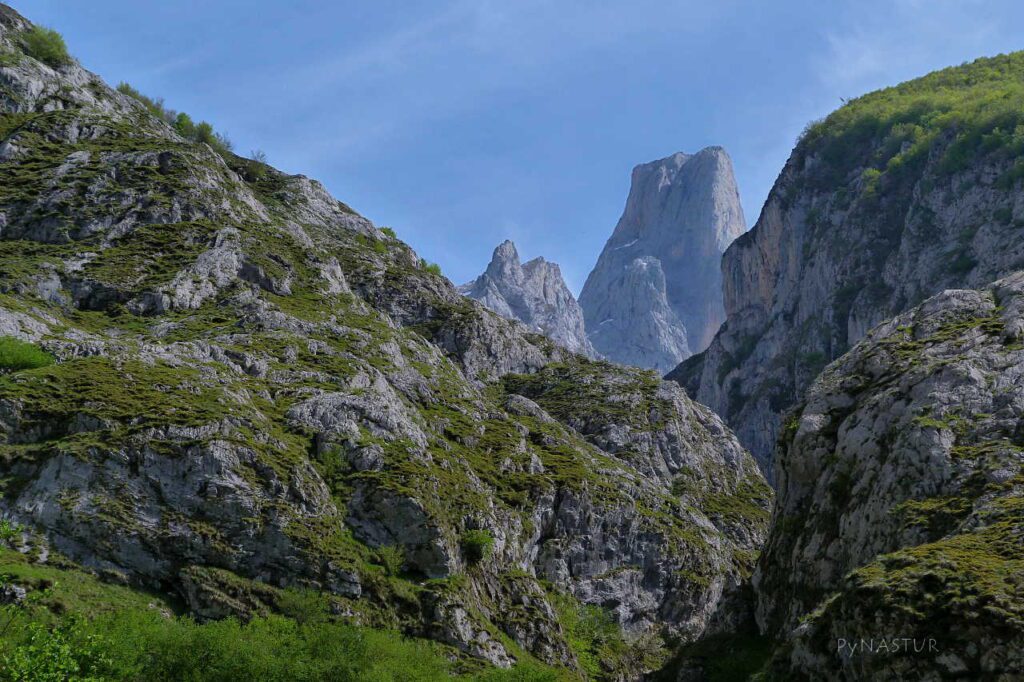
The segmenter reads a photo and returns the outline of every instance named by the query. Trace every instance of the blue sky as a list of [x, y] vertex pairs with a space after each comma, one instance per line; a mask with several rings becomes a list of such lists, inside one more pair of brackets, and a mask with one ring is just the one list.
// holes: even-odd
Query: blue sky
[[634, 164], [714, 144], [724, 145], [734, 160], [748, 224], [752, 224], [797, 135], [809, 121], [823, 116], [849, 97], [976, 57], [1024, 48], [1024, 4], [1018, 0], [698, 0], [480, 0], [288, 2], [217, 0], [172, 2], [15, 0], [12, 5], [32, 20], [60, 29], [79, 61], [112, 84], [124, 80], [227, 133], [241, 153], [261, 148], [275, 167], [321, 179], [335, 195], [381, 225], [388, 225], [458, 284], [480, 273], [498, 242], [511, 237], [525, 258], [541, 255], [560, 263], [572, 289], [578, 291], [620, 215]]

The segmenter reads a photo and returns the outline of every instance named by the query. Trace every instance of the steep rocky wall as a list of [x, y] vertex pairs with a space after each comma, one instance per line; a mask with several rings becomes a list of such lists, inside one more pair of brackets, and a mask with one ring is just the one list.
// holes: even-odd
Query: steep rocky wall
[[1015, 135], [1024, 76], [1024, 57], [1018, 53], [947, 70], [859, 98], [807, 130], [779, 176], [754, 228], [734, 242], [722, 259], [726, 322], [706, 352], [685, 361], [668, 376], [684, 385], [690, 394], [725, 418], [767, 472], [784, 411], [793, 406], [824, 366], [847, 350], [873, 326], [947, 288], [981, 286], [1024, 266], [1024, 206], [1019, 157], [1024, 141]]

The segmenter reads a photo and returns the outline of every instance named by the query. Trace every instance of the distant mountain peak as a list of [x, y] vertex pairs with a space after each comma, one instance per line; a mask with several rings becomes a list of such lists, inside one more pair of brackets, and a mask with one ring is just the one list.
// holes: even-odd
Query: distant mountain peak
[[505, 240], [496, 247], [485, 272], [472, 282], [458, 288], [461, 293], [480, 302], [506, 318], [518, 320], [569, 349], [596, 358], [596, 353], [588, 340], [584, 329], [583, 312], [565, 283], [558, 265], [538, 256], [522, 264], [517, 250], [512, 240]]
[[[615, 361], [667, 371], [682, 359], [707, 346], [724, 317], [721, 288], [720, 257], [725, 248], [746, 229], [730, 158], [721, 146], [709, 146], [693, 154], [678, 152], [664, 158], [635, 166], [631, 175], [631, 186], [624, 212], [581, 292], [580, 301], [592, 342], [598, 351]], [[654, 269], [656, 260], [663, 291], [652, 296], [623, 290], [628, 282], [648, 289], [660, 279], [638, 277], [640, 269]]]

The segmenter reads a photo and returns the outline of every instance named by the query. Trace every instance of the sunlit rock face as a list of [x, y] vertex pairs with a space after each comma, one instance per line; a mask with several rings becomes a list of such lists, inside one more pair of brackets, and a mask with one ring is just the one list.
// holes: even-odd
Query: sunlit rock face
[[746, 229], [730, 158], [722, 147], [708, 147], [693, 155], [681, 153], [635, 167], [625, 210], [579, 296], [591, 344], [604, 356], [621, 363], [668, 371], [683, 359], [706, 348], [724, 319], [721, 280], [721, 254]]

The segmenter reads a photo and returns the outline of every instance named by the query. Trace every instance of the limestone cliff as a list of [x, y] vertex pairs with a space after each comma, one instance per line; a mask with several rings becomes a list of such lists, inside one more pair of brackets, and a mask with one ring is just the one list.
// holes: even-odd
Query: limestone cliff
[[1024, 87], [1024, 55], [1016, 53], [937, 72], [923, 78], [858, 98], [806, 130], [777, 180], [754, 228], [734, 242], [722, 259], [726, 321], [706, 352], [687, 360], [668, 376], [686, 386], [690, 394], [722, 416], [768, 471], [782, 413], [793, 405], [827, 363], [843, 354], [873, 326], [947, 288], [979, 286], [1024, 267], [1024, 192], [1022, 186], [1021, 92]]
[[746, 229], [730, 159], [723, 148], [712, 146], [692, 155], [681, 153], [635, 167], [624, 212], [579, 295], [589, 336], [597, 351], [617, 362], [668, 371], [682, 359], [706, 347], [724, 318], [721, 290], [720, 254]]

